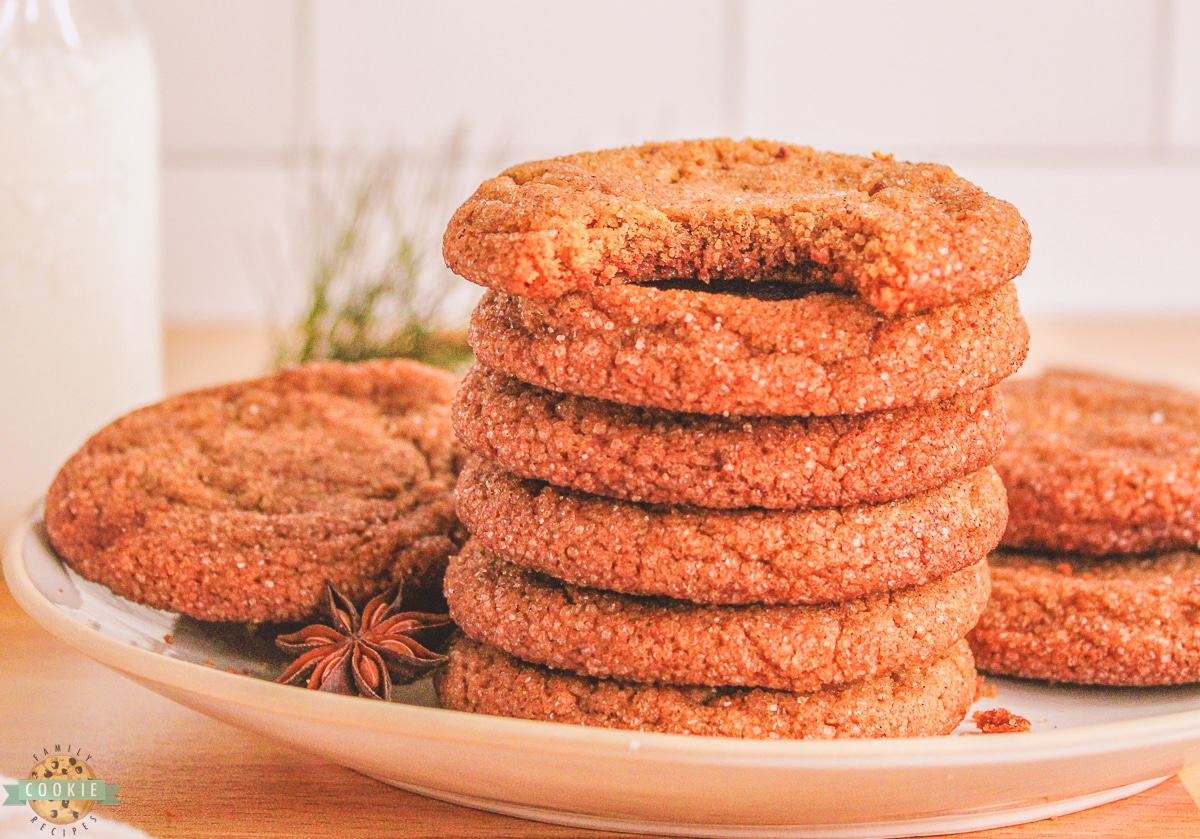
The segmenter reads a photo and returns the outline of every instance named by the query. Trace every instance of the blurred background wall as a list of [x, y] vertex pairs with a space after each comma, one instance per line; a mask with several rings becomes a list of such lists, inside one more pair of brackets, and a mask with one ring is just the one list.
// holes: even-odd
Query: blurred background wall
[[481, 179], [518, 160], [646, 140], [715, 135], [760, 136], [849, 152], [889, 151], [904, 159], [941, 161], [1020, 208], [1034, 231], [1033, 259], [1019, 286], [1026, 314], [1041, 317], [1200, 313], [1200, 3], [1192, 0], [1081, 0], [781, 2], [777, 0], [606, 0], [602, 2], [446, 0], [138, 0], [157, 52], [162, 105], [164, 304], [168, 323], [264, 323], [295, 307], [303, 282], [283, 256], [303, 245], [304, 174], [318, 152], [321, 160], [368, 159], [386, 149], [419, 158], [460, 129], [468, 145], [465, 165], [435, 228]]

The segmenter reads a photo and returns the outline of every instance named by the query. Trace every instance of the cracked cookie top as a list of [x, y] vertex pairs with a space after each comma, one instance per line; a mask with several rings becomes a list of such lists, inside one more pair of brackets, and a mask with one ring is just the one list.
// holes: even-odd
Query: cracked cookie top
[[319, 612], [326, 578], [355, 600], [404, 580], [412, 588], [438, 597], [441, 573], [459, 533], [452, 492], [460, 456], [450, 427], [449, 406], [456, 381], [449, 374], [408, 361], [381, 361], [352, 365], [329, 363], [293, 368], [268, 377], [186, 393], [126, 415], [97, 433], [67, 462], [51, 486], [45, 504], [46, 529], [54, 549], [73, 569], [130, 600], [206, 620], [254, 622], [300, 620]]
[[1077, 371], [1051, 370], [1036, 378], [1013, 380], [1002, 385], [1008, 407], [1009, 439], [995, 464], [1009, 490], [1010, 517], [1003, 544], [1012, 547], [1076, 552], [1091, 555], [1150, 552], [1195, 547], [1200, 537], [1200, 396], [1177, 389]]

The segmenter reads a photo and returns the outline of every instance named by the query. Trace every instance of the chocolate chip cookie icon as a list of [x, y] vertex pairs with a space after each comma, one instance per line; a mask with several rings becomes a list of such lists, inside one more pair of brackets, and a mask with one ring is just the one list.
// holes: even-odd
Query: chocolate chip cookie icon
[[[57, 754], [47, 758], [34, 766], [29, 775], [30, 780], [61, 784], [61, 789], [70, 790], [63, 782], [95, 780], [96, 776], [88, 764], [80, 758], [67, 755]], [[47, 822], [60, 825], [73, 823], [83, 818], [97, 805], [97, 800], [50, 799], [52, 800], [30, 800], [28, 803], [35, 813]]]

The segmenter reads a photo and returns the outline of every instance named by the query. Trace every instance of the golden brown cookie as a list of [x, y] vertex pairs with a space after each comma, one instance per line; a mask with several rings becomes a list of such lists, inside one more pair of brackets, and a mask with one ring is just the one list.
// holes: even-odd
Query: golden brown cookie
[[523, 480], [482, 459], [474, 456], [465, 464], [457, 486], [458, 511], [477, 544], [504, 560], [584, 587], [716, 604], [834, 602], [922, 584], [975, 564], [997, 545], [1007, 514], [1003, 484], [990, 466], [925, 492], [880, 505], [780, 511], [758, 509], [726, 510], [640, 505], [553, 487], [541, 482]]
[[630, 404], [693, 413], [756, 416], [855, 414], [936, 401], [991, 386], [1019, 369], [1027, 353], [1028, 333], [1011, 283], [954, 305], [906, 317], [886, 318], [849, 293], [814, 292], [786, 283], [725, 283], [710, 285], [676, 282], [659, 285], [616, 285], [545, 300], [487, 292], [473, 314], [469, 339], [479, 361], [491, 368], [547, 389]]
[[996, 389], [961, 395], [942, 402], [856, 416], [812, 418], [729, 418], [671, 413], [550, 392], [477, 366], [465, 379], [455, 396], [453, 416], [456, 433], [467, 447], [517, 475], [591, 493], [653, 504], [684, 504], [723, 509], [753, 507], [776, 509], [880, 503], [927, 490], [990, 464], [1003, 443], [1005, 423], [1002, 397]]
[[770, 141], [719, 139], [660, 143], [581, 154], [518, 165], [483, 183], [454, 215], [444, 237], [443, 254], [451, 270], [469, 280], [511, 294], [547, 298], [598, 285], [677, 278], [779, 280], [826, 285], [856, 292], [872, 307], [888, 315], [922, 311], [965, 300], [1013, 279], [1029, 261], [1029, 228], [1011, 204], [992, 197], [943, 166], [830, 153]]
[[986, 561], [921, 586], [834, 604], [777, 606], [711, 606], [661, 598], [641, 598], [575, 586], [499, 561], [470, 541], [446, 570], [445, 595], [455, 622], [470, 638], [499, 648], [523, 660], [585, 675], [645, 683], [754, 686], [805, 692], [896, 671], [935, 657], [962, 638], [982, 613], [989, 595]]
[[456, 380], [445, 372], [407, 361], [381, 361], [352, 365], [330, 363], [294, 368], [268, 377], [182, 394], [125, 416], [97, 433], [63, 467], [48, 492], [45, 507], [46, 528], [56, 552], [78, 572], [130, 600], [206, 620], [255, 622], [300, 620], [320, 611], [326, 578], [354, 601], [404, 580], [410, 590], [436, 594], [446, 559], [455, 548], [457, 524], [452, 492], [460, 455], [450, 429], [449, 404]]
[[1161, 551], [1194, 546], [1200, 541], [1200, 396], [1169, 388], [1080, 372], [1052, 370], [1039, 378], [1008, 381], [1003, 386], [1009, 418], [1009, 440], [995, 464], [1008, 489], [1010, 514], [1004, 545], [1094, 555]]
[[981, 670], [992, 673], [1072, 683], [1119, 685], [1165, 685], [1200, 681], [1200, 553], [1192, 550], [1145, 556], [1116, 556], [1091, 558], [1063, 555], [1047, 555], [1003, 550], [992, 553], [992, 600], [969, 638]]
[[799, 694], [772, 690], [723, 687], [678, 687], [628, 684], [605, 679], [593, 679], [524, 663], [498, 650], [459, 636], [450, 646], [448, 664], [435, 674], [434, 680], [442, 707], [470, 712], [581, 725], [671, 733], [763, 739], [827, 739], [930, 736], [949, 734], [962, 720], [972, 702], [976, 677], [966, 643], [956, 643], [942, 656], [899, 673], [885, 675], [840, 687]]

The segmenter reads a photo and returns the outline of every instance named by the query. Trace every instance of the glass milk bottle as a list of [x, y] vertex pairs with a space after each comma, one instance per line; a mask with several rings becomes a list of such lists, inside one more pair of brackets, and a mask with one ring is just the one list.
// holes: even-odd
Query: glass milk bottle
[[162, 388], [161, 325], [158, 284], [158, 170], [156, 81], [150, 45], [127, 0], [0, 0], [0, 526], [7, 530], [46, 488], [63, 461], [95, 430], [131, 408], [160, 398]]

